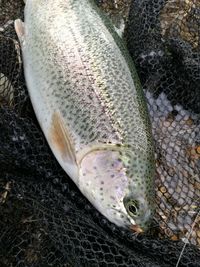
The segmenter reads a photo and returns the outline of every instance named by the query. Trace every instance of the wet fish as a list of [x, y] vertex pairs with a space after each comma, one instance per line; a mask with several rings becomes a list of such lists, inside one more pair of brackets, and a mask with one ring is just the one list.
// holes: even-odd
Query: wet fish
[[154, 188], [153, 184], [154, 176], [154, 153], [150, 123], [142, 90], [136, 73], [125, 47], [109, 22], [98, 10], [91, 0], [86, 0], [27, 0], [25, 8], [25, 22], [15, 21], [15, 27], [21, 43], [26, 82], [33, 106], [40, 125], [53, 152], [62, 167], [74, 181], [81, 191], [98, 210], [112, 222], [119, 226], [133, 229], [138, 233], [146, 228], [153, 214]]

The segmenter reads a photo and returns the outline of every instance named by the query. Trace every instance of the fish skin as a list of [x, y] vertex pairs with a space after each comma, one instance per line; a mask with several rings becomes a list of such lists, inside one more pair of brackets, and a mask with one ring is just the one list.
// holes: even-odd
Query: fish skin
[[[126, 227], [137, 224], [145, 229], [153, 214], [154, 188], [153, 184], [155, 167], [154, 158], [154, 150], [151, 132], [151, 128], [144, 96], [133, 64], [124, 45], [108, 20], [102, 16], [91, 0], [34, 0], [26, 0], [24, 28], [18, 36], [21, 40], [25, 76], [29, 93], [38, 121], [53, 152], [60, 164], [77, 185], [82, 192], [101, 213], [118, 226]], [[126, 205], [130, 199], [137, 200], [138, 211], [137, 216], [132, 216], [127, 210]]]

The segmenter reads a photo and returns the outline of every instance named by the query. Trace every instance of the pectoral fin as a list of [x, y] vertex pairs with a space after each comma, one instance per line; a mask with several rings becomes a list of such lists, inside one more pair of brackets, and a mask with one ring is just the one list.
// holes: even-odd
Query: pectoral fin
[[59, 152], [63, 160], [70, 164], [75, 165], [73, 164], [77, 165], [76, 159], [74, 146], [69, 133], [67, 129], [64, 124], [62, 116], [60, 113], [61, 112], [55, 112], [52, 117], [52, 125], [50, 133], [50, 139], [52, 144]]

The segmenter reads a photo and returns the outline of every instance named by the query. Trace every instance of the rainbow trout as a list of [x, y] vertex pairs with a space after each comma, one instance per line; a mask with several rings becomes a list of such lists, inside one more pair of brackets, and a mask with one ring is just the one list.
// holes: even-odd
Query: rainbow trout
[[121, 40], [114, 30], [109, 21], [103, 17], [93, 2], [89, 0], [27, 0], [25, 8], [25, 21], [15, 20], [15, 27], [21, 44], [26, 81], [29, 93], [35, 113], [46, 138], [53, 153], [62, 167], [73, 180], [80, 190], [97, 209], [112, 222], [121, 227], [127, 227], [139, 232], [145, 229], [153, 214], [153, 206], [154, 153], [150, 123], [142, 90], [133, 65]]

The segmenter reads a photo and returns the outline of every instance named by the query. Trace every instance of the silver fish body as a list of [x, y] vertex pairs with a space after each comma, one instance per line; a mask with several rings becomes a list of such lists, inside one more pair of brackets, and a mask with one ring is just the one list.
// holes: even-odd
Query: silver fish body
[[118, 226], [128, 227], [135, 225], [145, 228], [153, 214], [153, 204], [154, 152], [149, 119], [143, 93], [133, 65], [122, 42], [107, 20], [103, 18], [91, 0], [26, 0], [24, 27], [20, 22], [16, 22], [16, 30], [21, 42], [26, 82], [33, 106], [40, 125], [53, 152], [62, 167], [74, 181], [82, 192], [101, 213]]

